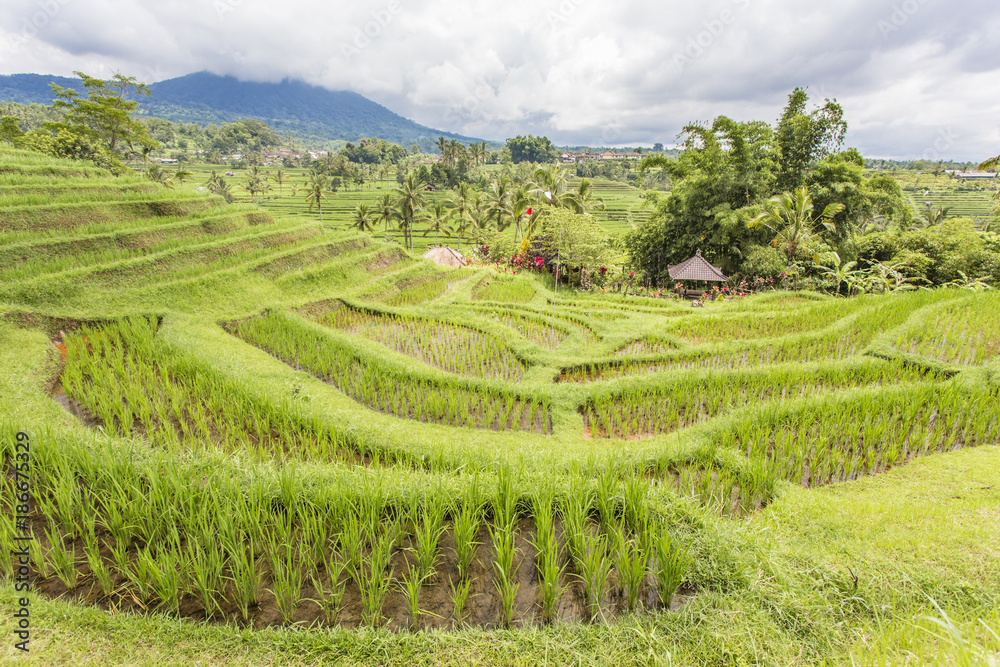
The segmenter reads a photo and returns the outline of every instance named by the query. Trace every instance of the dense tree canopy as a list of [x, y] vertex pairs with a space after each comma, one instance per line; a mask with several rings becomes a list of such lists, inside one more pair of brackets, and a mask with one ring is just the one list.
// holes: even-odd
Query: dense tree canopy
[[536, 137], [532, 135], [524, 136], [519, 135], [507, 140], [506, 148], [510, 151], [511, 160], [516, 164], [522, 162], [547, 163], [554, 161], [559, 156], [558, 152], [547, 137]]
[[[640, 171], [659, 167], [674, 184], [669, 195], [658, 200], [657, 209], [648, 221], [625, 236], [624, 242], [633, 266], [644, 271], [655, 284], [667, 280], [667, 267], [691, 257], [699, 248], [707, 259], [729, 273], [768, 271], [781, 265], [780, 256], [763, 248], [777, 244], [792, 251], [786, 261], [795, 261], [795, 253], [838, 252], [842, 256], [852, 256], [855, 239], [871, 229], [883, 229], [891, 222], [905, 225], [913, 219], [897, 183], [888, 176], [866, 176], [863, 159], [855, 149], [839, 151], [846, 131], [843, 110], [835, 101], [828, 100], [820, 107], [808, 112], [806, 91], [795, 89], [774, 127], [763, 121], [740, 122], [721, 115], [709, 124], [693, 123], [683, 129], [680, 137], [683, 151], [677, 159], [655, 154], [642, 159]], [[778, 238], [782, 231], [747, 225], [765, 210], [767, 200], [805, 186], [815, 211], [829, 210], [834, 217], [805, 243], [786, 244]]]

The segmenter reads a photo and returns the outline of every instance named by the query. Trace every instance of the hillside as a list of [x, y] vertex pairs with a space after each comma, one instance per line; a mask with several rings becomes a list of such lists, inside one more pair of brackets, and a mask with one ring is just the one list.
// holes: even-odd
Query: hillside
[[[323, 141], [355, 141], [363, 137], [377, 137], [408, 147], [415, 143], [423, 150], [430, 151], [439, 136], [471, 143], [476, 139], [437, 130], [417, 124], [354, 92], [329, 90], [297, 81], [286, 80], [279, 83], [261, 83], [240, 81], [233, 77], [200, 72], [151, 84], [152, 98], [139, 98], [144, 111], [152, 116], [202, 125], [252, 118], [263, 120], [281, 134]], [[80, 89], [79, 79], [32, 74], [0, 76], [0, 101], [52, 104], [50, 81], [67, 88]]]
[[[333, 231], [306, 214], [278, 218], [249, 203], [229, 204], [215, 196], [0, 146], [0, 462], [0, 552], [29, 544], [28, 573], [0, 558], [1, 658], [13, 662], [15, 632], [30, 634], [30, 658], [41, 664], [617, 665], [898, 664], [917, 654], [925, 664], [965, 664], [1000, 653], [996, 582], [1000, 580], [1000, 447], [1000, 295], [947, 288], [846, 298], [771, 290], [693, 308], [678, 300], [553, 288], [548, 277], [475, 266], [446, 270], [366, 233]], [[962, 643], [928, 633], [926, 614], [950, 625]]]

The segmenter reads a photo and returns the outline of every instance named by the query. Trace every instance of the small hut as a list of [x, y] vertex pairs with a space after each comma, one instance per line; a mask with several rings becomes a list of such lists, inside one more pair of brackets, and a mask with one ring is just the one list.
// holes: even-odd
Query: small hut
[[423, 257], [443, 266], [458, 268], [466, 266], [467, 261], [463, 255], [454, 249], [448, 246], [439, 246], [430, 249], [423, 254]]
[[[668, 266], [668, 272], [671, 280], [682, 281], [726, 282], [728, 279], [719, 268], [712, 265], [703, 258], [699, 249], [694, 257], [676, 265]], [[685, 296], [700, 295], [701, 291], [685, 290]], [[695, 292], [695, 294], [688, 293]]]

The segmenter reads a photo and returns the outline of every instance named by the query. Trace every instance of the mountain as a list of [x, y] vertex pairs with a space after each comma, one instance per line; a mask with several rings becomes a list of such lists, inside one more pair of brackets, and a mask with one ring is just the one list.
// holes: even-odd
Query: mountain
[[[200, 124], [231, 122], [244, 118], [256, 118], [267, 123], [281, 135], [291, 134], [314, 145], [318, 142], [355, 141], [363, 137], [378, 137], [407, 147], [415, 143], [423, 150], [430, 150], [438, 136], [470, 142], [479, 140], [419, 125], [356, 93], [348, 91], [332, 91], [299, 81], [285, 80], [280, 83], [263, 83], [242, 81], [230, 76], [220, 76], [205, 71], [150, 84], [152, 97], [139, 98], [144, 113], [170, 120]], [[0, 75], [0, 101], [51, 104], [52, 96], [49, 81], [68, 88], [81, 89], [80, 79], [32, 74]]]

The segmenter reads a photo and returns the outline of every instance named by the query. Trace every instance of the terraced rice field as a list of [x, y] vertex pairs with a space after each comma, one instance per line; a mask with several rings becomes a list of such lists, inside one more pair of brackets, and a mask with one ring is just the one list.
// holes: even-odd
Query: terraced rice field
[[[522, 663], [545, 662], [545, 644], [610, 646], [630, 664], [678, 650], [711, 663], [753, 662], [752, 648], [730, 644], [754, 629], [741, 625], [751, 615], [780, 640], [780, 662], [823, 660], [873, 623], [871, 608], [888, 608], [888, 593], [844, 572], [875, 556], [809, 551], [834, 539], [823, 522], [868, 489], [901, 483], [966, 450], [992, 452], [1000, 442], [1000, 302], [994, 294], [943, 290], [845, 298], [773, 292], [692, 310], [666, 300], [550, 291], [528, 276], [507, 276], [488, 269], [441, 270], [367, 234], [337, 231], [305, 217], [184, 191], [168, 192], [68, 163], [0, 149], [3, 206], [0, 213], [0, 449], [7, 474], [0, 476], [0, 550], [15, 550], [15, 536], [31, 529], [29, 582], [41, 608], [98, 614], [79, 627], [171, 623], [176, 632], [234, 632], [239, 642], [338, 643], [307, 658], [319, 660], [378, 643], [396, 659], [413, 649], [426, 661], [440, 657], [420, 642], [456, 649], [484, 635], [490, 644], [529, 642]], [[883, 555], [874, 566], [977, 601], [995, 591], [995, 557], [982, 550], [974, 564], [984, 575]], [[21, 513], [17, 444], [31, 440], [31, 506]], [[0, 560], [0, 577], [11, 591], [16, 572], [10, 560]], [[967, 513], [962, 527], [979, 535], [990, 526]], [[930, 519], [884, 515], [894, 528]], [[890, 594], [923, 604], [922, 590]], [[968, 492], [988, 500], [995, 491], [985, 484]], [[67, 622], [44, 616], [60, 632]]]

